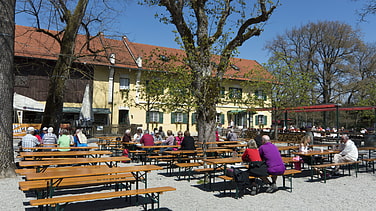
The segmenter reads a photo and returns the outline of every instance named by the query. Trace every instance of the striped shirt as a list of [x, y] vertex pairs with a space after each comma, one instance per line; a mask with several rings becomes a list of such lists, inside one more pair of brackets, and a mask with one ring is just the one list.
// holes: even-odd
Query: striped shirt
[[57, 136], [55, 134], [51, 133], [48, 133], [44, 135], [42, 141], [42, 142], [44, 145], [53, 144], [57, 144]]
[[[30, 134], [25, 135], [22, 139], [22, 148], [37, 147], [35, 146], [39, 145], [38, 139], [34, 136]], [[30, 149], [23, 149], [23, 151], [33, 151]]]

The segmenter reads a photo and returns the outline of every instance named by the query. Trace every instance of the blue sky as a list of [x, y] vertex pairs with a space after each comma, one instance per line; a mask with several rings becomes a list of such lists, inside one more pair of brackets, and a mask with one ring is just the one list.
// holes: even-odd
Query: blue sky
[[[369, 42], [376, 42], [376, 16], [368, 16], [368, 22], [359, 22], [355, 11], [361, 9], [365, 0], [358, 1], [346, 0], [281, 0], [282, 5], [276, 9], [264, 28], [264, 32], [258, 37], [254, 37], [247, 41], [239, 48], [240, 54], [238, 57], [246, 59], [252, 59], [262, 63], [266, 63], [269, 56], [266, 50], [264, 50], [265, 43], [272, 40], [278, 35], [283, 33], [295, 27], [299, 27], [309, 22], [313, 22], [326, 20], [333, 21], [340, 21], [349, 24], [355, 29], [360, 29], [363, 34], [362, 40]], [[135, 0], [127, 2], [123, 15], [118, 17], [119, 24], [116, 30], [122, 34], [127, 36], [130, 41], [140, 43], [175, 48], [180, 48], [175, 42], [172, 30], [176, 29], [171, 25], [166, 25], [159, 22], [154, 16], [158, 8], [154, 7], [150, 8], [145, 6], [138, 5]], [[15, 24], [24, 25], [28, 25], [27, 21], [17, 18]]]

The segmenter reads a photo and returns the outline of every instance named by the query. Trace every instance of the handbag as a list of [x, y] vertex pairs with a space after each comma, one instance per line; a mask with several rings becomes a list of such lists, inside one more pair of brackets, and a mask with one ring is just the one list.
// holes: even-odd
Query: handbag
[[266, 161], [252, 161], [250, 162], [249, 163], [248, 172], [250, 176], [261, 177], [267, 176], [269, 175], [268, 171], [268, 167], [265, 162]]

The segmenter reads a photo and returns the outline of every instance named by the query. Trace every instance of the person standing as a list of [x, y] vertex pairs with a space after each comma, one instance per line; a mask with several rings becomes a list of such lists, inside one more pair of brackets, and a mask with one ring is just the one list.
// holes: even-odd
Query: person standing
[[283, 174], [285, 170], [285, 166], [283, 162], [282, 158], [278, 149], [275, 145], [271, 143], [270, 138], [268, 135], [263, 135], [262, 138], [262, 144], [259, 149], [260, 154], [261, 158], [265, 161], [268, 167], [268, 173], [273, 176], [272, 177], [272, 181], [271, 183], [267, 177], [262, 177], [262, 179], [265, 183], [269, 185], [269, 186], [266, 191], [266, 192], [270, 193], [274, 192], [278, 189], [276, 185], [277, 177], [278, 175], [282, 175]]
[[23, 137], [21, 143], [22, 141], [21, 147], [22, 145], [22, 151], [29, 152], [27, 151], [32, 151], [32, 149], [23, 149], [26, 148], [35, 147], [39, 145], [40, 144], [37, 138], [37, 137], [34, 136], [34, 131], [35, 131], [34, 127], [28, 127], [26, 132], [27, 134]]
[[[354, 162], [357, 161], [358, 157], [358, 150], [356, 146], [352, 140], [351, 141], [347, 135], [342, 135], [341, 137], [341, 141], [344, 145], [344, 147], [340, 152], [339, 154], [335, 154], [333, 160], [334, 163], [350, 162]], [[335, 166], [335, 170], [334, 170], [333, 174], [338, 174], [339, 168], [339, 166]]]
[[[71, 141], [69, 136], [67, 135], [69, 134], [67, 129], [62, 129], [61, 131], [61, 135], [58, 140], [57, 143], [58, 143], [58, 147], [66, 148], [71, 146], [70, 145]], [[68, 149], [57, 149], [60, 151], [70, 151], [69, 147]]]

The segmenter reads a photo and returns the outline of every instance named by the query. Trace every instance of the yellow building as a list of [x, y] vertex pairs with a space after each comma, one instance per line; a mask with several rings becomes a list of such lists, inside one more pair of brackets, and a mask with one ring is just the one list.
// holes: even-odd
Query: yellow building
[[[101, 121], [94, 121], [95, 126], [106, 126], [111, 125], [114, 129], [109, 132], [121, 134], [125, 128], [135, 127], [139, 126], [146, 130], [146, 121], [150, 122], [149, 129], [163, 127], [164, 131], [170, 129], [175, 132], [181, 130], [186, 130], [187, 114], [179, 112], [164, 112], [160, 110], [153, 110], [149, 112], [134, 106], [129, 102], [130, 100], [141, 105], [146, 103], [140, 95], [140, 87], [143, 82], [145, 73], [155, 70], [144, 61], [156, 54], [161, 60], [166, 59], [168, 55], [184, 55], [184, 51], [175, 49], [129, 42], [124, 36], [121, 40], [107, 39], [102, 35], [91, 41], [91, 48], [99, 50], [97, 54], [93, 55], [83, 48], [85, 36], [78, 36], [76, 50], [78, 58], [75, 63], [79, 68], [87, 68], [92, 78], [87, 79], [92, 87], [92, 108], [99, 112], [94, 114], [94, 118], [98, 120], [99, 114]], [[220, 93], [235, 99], [247, 96], [254, 96], [269, 108], [271, 103], [264, 90], [244, 84], [255, 79], [254, 75], [248, 75], [251, 71], [255, 72], [264, 79], [272, 79], [271, 74], [264, 69], [254, 60], [232, 58], [231, 66], [225, 74]], [[251, 108], [259, 107], [254, 104], [243, 105], [235, 104], [230, 99], [217, 105], [217, 122], [226, 127], [232, 125], [239, 128], [270, 128], [271, 122], [271, 113], [267, 111], [252, 112]], [[52, 61], [56, 60], [59, 50], [57, 43], [49, 37], [36, 31], [29, 27], [17, 26], [15, 51], [16, 57], [29, 58]], [[81, 105], [77, 100], [64, 103], [64, 108], [79, 109]], [[189, 128], [195, 135], [195, 113], [191, 112], [189, 116]], [[83, 90], [81, 85], [76, 92], [82, 95]], [[30, 95], [24, 91], [23, 95]], [[77, 118], [75, 114], [70, 118]], [[44, 102], [40, 97], [39, 101]]]

